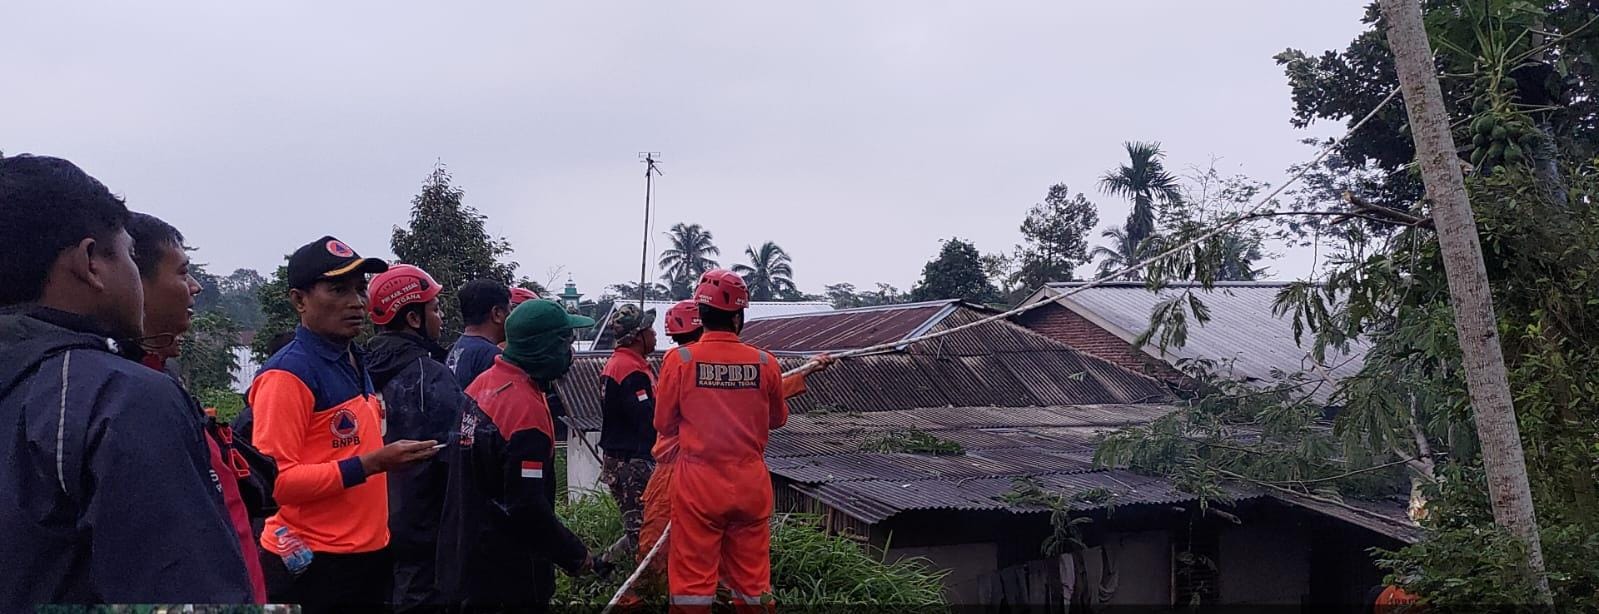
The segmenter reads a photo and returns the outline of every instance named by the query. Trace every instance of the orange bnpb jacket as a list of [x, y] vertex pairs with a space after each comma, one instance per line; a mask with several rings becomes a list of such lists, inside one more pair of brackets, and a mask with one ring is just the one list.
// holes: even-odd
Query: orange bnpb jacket
[[260, 546], [278, 555], [284, 552], [275, 535], [278, 527], [287, 527], [315, 552], [340, 553], [368, 553], [387, 547], [389, 540], [386, 476], [367, 476], [358, 456], [382, 447], [381, 411], [358, 347], [342, 348], [301, 327], [293, 341], [268, 360], [250, 387], [249, 402], [255, 414], [253, 442], [260, 451], [276, 459], [279, 471], [273, 494], [281, 509], [265, 523]]

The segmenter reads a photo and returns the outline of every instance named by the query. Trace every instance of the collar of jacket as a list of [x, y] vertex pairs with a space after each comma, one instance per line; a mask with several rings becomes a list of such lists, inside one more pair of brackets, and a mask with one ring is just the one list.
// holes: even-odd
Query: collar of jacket
[[335, 362], [341, 360], [347, 351], [359, 357], [363, 352], [358, 344], [352, 342], [341, 346], [314, 332], [301, 325], [296, 328], [295, 339], [309, 348], [318, 357], [330, 362]]
[[0, 313], [16, 314], [34, 318], [70, 331], [108, 338], [112, 338], [99, 323], [91, 317], [36, 304], [26, 304], [0, 310]]
[[394, 332], [389, 330], [379, 333], [378, 337], [390, 337], [399, 339], [414, 345], [427, 352], [430, 357], [439, 362], [445, 362], [450, 351], [438, 344], [435, 340], [429, 339], [413, 331]]
[[722, 331], [714, 331], [706, 330], [702, 336], [699, 342], [741, 342], [740, 337], [737, 333]]

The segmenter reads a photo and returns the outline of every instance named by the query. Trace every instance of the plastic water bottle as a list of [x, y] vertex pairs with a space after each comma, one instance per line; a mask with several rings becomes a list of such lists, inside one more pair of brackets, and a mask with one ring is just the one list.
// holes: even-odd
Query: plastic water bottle
[[303, 573], [311, 564], [313, 557], [313, 552], [304, 542], [287, 527], [280, 526], [274, 532], [279, 548], [284, 551], [281, 556], [288, 571], [293, 575], [297, 576]]

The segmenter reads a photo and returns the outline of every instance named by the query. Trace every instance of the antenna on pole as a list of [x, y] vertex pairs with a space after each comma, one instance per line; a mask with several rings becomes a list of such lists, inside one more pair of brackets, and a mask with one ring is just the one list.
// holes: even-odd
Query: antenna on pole
[[643, 229], [643, 245], [641, 249], [641, 267], [639, 287], [639, 306], [642, 311], [648, 294], [648, 274], [650, 221], [651, 217], [650, 213], [653, 190], [653, 177], [662, 173], [656, 165], [659, 160], [660, 152], [638, 152], [638, 158], [646, 164], [646, 187]]

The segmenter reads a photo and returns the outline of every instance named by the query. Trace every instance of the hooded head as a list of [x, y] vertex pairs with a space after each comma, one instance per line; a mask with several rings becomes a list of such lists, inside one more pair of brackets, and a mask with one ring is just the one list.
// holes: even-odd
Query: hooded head
[[506, 322], [506, 345], [503, 355], [505, 360], [527, 372], [537, 382], [544, 385], [563, 376], [569, 369], [573, 361], [574, 330], [593, 326], [596, 322], [589, 318], [569, 313], [560, 305], [550, 300], [536, 299], [524, 302], [516, 307]]

